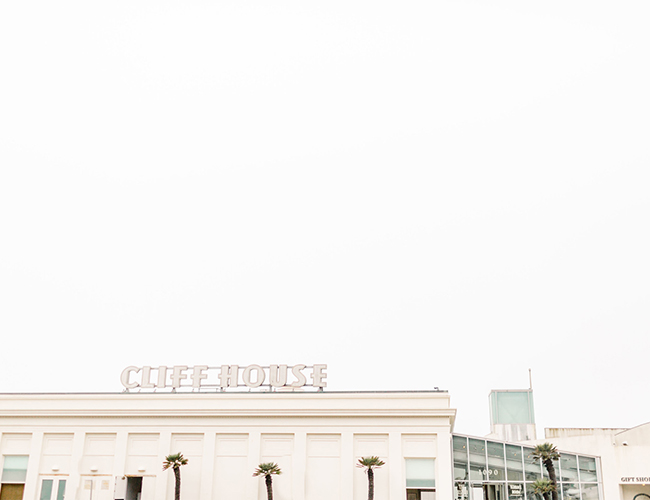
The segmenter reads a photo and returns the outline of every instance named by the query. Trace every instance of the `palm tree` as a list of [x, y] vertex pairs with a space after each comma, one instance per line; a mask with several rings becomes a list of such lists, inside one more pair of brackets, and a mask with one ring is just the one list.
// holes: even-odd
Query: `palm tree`
[[553, 490], [551, 490], [552, 496], [552, 500], [558, 500], [557, 485], [556, 473], [554, 467], [553, 460], [557, 460], [560, 458], [560, 454], [557, 449], [553, 444], [547, 442], [542, 444], [536, 445], [532, 453], [533, 458], [535, 462], [541, 461], [544, 465], [548, 473], [550, 481], [553, 485]]
[[273, 500], [272, 481], [272, 475], [280, 475], [282, 472], [280, 468], [277, 463], [261, 463], [255, 470], [253, 474], [254, 477], [259, 476], [264, 476], [266, 485], [267, 493], [267, 500]]
[[374, 469], [378, 468], [386, 464], [378, 456], [372, 456], [370, 457], [363, 457], [358, 460], [357, 467], [365, 469], [365, 471], [368, 477], [368, 500], [373, 500], [374, 496]]
[[544, 500], [550, 500], [550, 496], [553, 492], [557, 493], [556, 485], [549, 480], [544, 478], [542, 479], [538, 479], [532, 484], [534, 493], [542, 496]]
[[174, 473], [175, 479], [175, 500], [180, 500], [180, 490], [181, 484], [180, 467], [187, 464], [188, 460], [181, 453], [177, 453], [166, 456], [163, 465], [163, 471], [172, 468]]

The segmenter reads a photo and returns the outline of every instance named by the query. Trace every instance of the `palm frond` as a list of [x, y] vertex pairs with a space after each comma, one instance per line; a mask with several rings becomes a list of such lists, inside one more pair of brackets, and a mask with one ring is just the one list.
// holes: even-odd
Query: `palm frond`
[[177, 454], [172, 454], [165, 457], [163, 464], [163, 470], [167, 470], [167, 469], [171, 468], [175, 469], [187, 464], [189, 461], [187, 458], [183, 457], [182, 453], [175, 453]]
[[544, 495], [545, 494], [556, 490], [556, 486], [550, 480], [546, 479], [538, 479], [532, 483], [534, 494], [540, 494]]
[[532, 453], [532, 456], [535, 462], [541, 461], [543, 462], [547, 460], [557, 460], [560, 458], [560, 454], [555, 446], [551, 443], [545, 443], [536, 445]]
[[283, 474], [278, 464], [270, 462], [271, 463], [262, 463], [258, 465], [253, 474], [253, 476], [263, 476], [278, 475]]
[[359, 459], [357, 463], [357, 467], [366, 469], [367, 470], [378, 468], [386, 464], [377, 456], [371, 456], [369, 457], [363, 457]]

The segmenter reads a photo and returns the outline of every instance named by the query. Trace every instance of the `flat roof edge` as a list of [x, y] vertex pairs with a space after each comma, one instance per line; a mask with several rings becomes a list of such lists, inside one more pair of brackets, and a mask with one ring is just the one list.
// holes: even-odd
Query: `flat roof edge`
[[207, 395], [250, 394], [254, 395], [267, 394], [298, 395], [329, 394], [448, 394], [447, 390], [376, 390], [344, 391], [231, 391], [233, 390], [223, 391], [218, 390], [210, 391], [179, 391], [175, 392], [169, 391], [126, 391], [104, 392], [6, 392], [0, 393], [0, 396], [21, 396], [76, 395], [164, 395]]

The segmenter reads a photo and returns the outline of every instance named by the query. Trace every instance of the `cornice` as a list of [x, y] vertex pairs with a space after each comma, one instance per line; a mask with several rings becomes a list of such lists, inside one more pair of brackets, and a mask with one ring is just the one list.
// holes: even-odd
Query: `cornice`
[[248, 392], [186, 393], [149, 393], [39, 394], [0, 394], [0, 418], [32, 417], [47, 418], [226, 418], [245, 417], [284, 418], [298, 417], [331, 418], [357, 417], [368, 418], [429, 418], [433, 417], [454, 419], [457, 410], [449, 408], [449, 395], [445, 392], [312, 392], [290, 393], [279, 392], [267, 393]]
[[403, 418], [414, 417], [454, 417], [456, 413], [453, 409], [438, 410], [424, 409], [405, 410], [401, 409], [387, 409], [381, 410], [375, 409], [361, 410], [333, 409], [329, 410], [319, 409], [279, 409], [275, 410], [261, 409], [246, 410], [238, 409], [233, 410], [225, 409], [144, 409], [128, 410], [118, 409], [114, 410], [100, 409], [96, 410], [84, 409], [73, 411], [65, 409], [53, 409], [33, 410], [17, 409], [13, 410], [1, 409], [0, 417], [49, 417], [53, 418], [60, 417], [70, 418], [75, 417], [115, 417], [134, 418], [141, 417], [152, 418], [179, 417], [188, 418], [233, 417], [271, 417], [275, 418], [292, 417], [325, 417], [329, 418], [344, 417], [362, 417], [366, 418], [399, 417]]

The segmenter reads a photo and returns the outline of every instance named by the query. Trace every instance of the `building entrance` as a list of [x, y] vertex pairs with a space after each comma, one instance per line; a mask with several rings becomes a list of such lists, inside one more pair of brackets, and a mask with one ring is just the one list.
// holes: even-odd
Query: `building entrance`
[[127, 486], [126, 491], [125, 500], [140, 500], [142, 489], [142, 477], [127, 477]]
[[114, 500], [140, 500], [142, 491], [143, 478], [140, 476], [117, 476], [115, 484], [115, 491]]
[[470, 500], [506, 500], [505, 493], [505, 485], [497, 483], [476, 483], [472, 485], [471, 491], [472, 495]]

